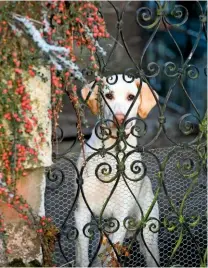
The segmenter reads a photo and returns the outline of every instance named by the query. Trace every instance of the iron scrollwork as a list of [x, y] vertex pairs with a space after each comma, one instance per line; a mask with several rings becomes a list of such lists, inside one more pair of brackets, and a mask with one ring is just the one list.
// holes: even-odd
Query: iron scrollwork
[[[101, 78], [106, 77], [106, 85], [111, 86], [118, 84], [119, 75], [108, 67], [120, 41], [133, 66], [122, 72], [122, 80], [128, 84], [133, 83], [135, 79], [140, 79], [137, 93], [125, 116], [123, 124], [119, 125], [112, 110], [101, 88], [99, 97], [100, 107], [106, 104], [112, 115], [112, 119], [106, 118], [101, 114], [95, 126], [95, 134], [101, 145], [100, 149], [85, 140], [85, 144], [91, 151], [90, 155], [86, 155], [81, 167], [78, 168], [72, 152], [78, 140], [77, 136], [71, 147], [63, 153], [56, 152], [54, 155], [55, 167], [50, 169], [47, 175], [48, 181], [48, 191], [59, 190], [60, 186], [69, 187], [75, 193], [68, 212], [64, 219], [62, 218], [60, 226], [59, 247], [64, 259], [68, 262], [76, 259], [76, 253], [70, 255], [63, 245], [63, 237], [72, 242], [73, 251], [80, 235], [74, 220], [75, 211], [80, 200], [84, 203], [91, 217], [85, 225], [82, 231], [85, 238], [89, 240], [89, 251], [90, 261], [87, 265], [99, 264], [99, 252], [107, 242], [111, 249], [107, 247], [109, 255], [121, 266], [141, 266], [145, 264], [138, 252], [138, 237], [143, 243], [146, 254], [152, 257], [158, 267], [168, 266], [175, 267], [205, 265], [206, 259], [204, 252], [206, 241], [204, 228], [205, 222], [201, 211], [191, 211], [194, 195], [205, 194], [200, 191], [199, 182], [203, 176], [206, 150], [204, 142], [206, 133], [201, 130], [203, 122], [199, 110], [192, 99], [189, 89], [189, 81], [197, 81], [202, 75], [207, 75], [207, 67], [204, 68], [202, 74], [200, 68], [193, 64], [193, 58], [202, 36], [207, 38], [206, 25], [206, 8], [197, 0], [195, 4], [199, 23], [199, 29], [190, 51], [184, 56], [181, 48], [174, 34], [174, 30], [182, 32], [184, 26], [190, 18], [189, 9], [181, 4], [176, 4], [172, 1], [153, 1], [149, 7], [147, 2], [135, 12], [135, 18], [139, 27], [148, 32], [149, 38], [142, 51], [138, 62], [134, 59], [128, 46], [124, 31], [125, 15], [132, 1], [124, 4], [121, 10], [114, 2], [108, 1], [115, 15], [117, 22], [115, 38], [112, 48], [105, 59], [98, 55], [100, 68], [99, 73]], [[141, 92], [144, 83], [148, 85], [157, 102], [157, 125], [152, 136], [148, 136], [148, 121], [138, 117], [127, 118]], [[178, 87], [184, 95], [192, 111], [180, 115], [177, 127], [183, 137], [192, 137], [182, 142], [172, 137], [168, 122], [168, 106], [171, 99]], [[125, 216], [122, 221], [112, 216], [104, 217], [107, 206], [112, 205], [111, 201], [116, 194], [120, 182], [125, 188], [136, 204], [136, 212], [140, 219], [133, 213]], [[84, 176], [88, 172], [105, 187], [112, 187], [100, 209], [100, 214], [96, 215], [92, 209], [92, 204], [85, 193], [85, 183]], [[174, 47], [177, 60], [172, 59], [163, 59], [157, 63], [155, 59], [146, 60], [151, 47], [162, 28]], [[143, 200], [136, 196], [132, 188], [135, 183], [142, 184], [150, 173], [154, 197], [144, 212], [141, 205]], [[163, 104], [154, 96], [152, 81], [164, 76], [169, 82]], [[145, 226], [149, 226], [148, 232], [159, 233], [160, 262], [156, 259], [145, 238]], [[163, 154], [159, 149], [152, 150], [151, 146], [157, 142], [161, 135], [170, 142], [172, 147], [165, 149]], [[68, 175], [58, 165], [62, 158], [75, 170], [75, 182], [66, 180], [73, 175]], [[124, 239], [124, 243], [127, 247], [112, 242], [114, 238], [122, 228], [132, 237]], [[181, 257], [179, 251], [191, 246], [196, 252], [195, 257], [190, 264], [191, 256]], [[155, 203], [159, 203], [160, 219], [150, 215]], [[138, 144], [129, 144], [127, 135], [132, 135], [138, 139]], [[95, 87], [99, 83], [95, 82], [85, 102], [87, 102]], [[114, 139], [113, 145], [104, 146], [109, 139]], [[93, 75], [85, 69], [82, 74], [86, 77]], [[131, 125], [130, 134], [126, 135], [125, 130]], [[110, 124], [115, 124], [115, 133], [111, 130]], [[63, 131], [59, 130], [62, 141], [64, 136]], [[139, 142], [146, 138], [145, 145]], [[91, 166], [95, 166], [94, 170], [90, 171]], [[59, 258], [56, 263], [62, 264]], [[203, 243], [199, 242], [202, 235]], [[125, 248], [126, 252], [122, 251], [122, 246]], [[121, 209], [124, 203], [120, 202]], [[107, 240], [104, 244], [104, 236]], [[97, 195], [93, 191], [92, 195]], [[146, 157], [150, 162], [146, 161]], [[123, 258], [125, 254], [127, 258]]]

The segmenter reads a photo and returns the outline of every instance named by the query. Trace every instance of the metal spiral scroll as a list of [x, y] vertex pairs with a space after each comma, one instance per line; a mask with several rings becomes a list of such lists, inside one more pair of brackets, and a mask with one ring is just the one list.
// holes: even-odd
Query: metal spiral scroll
[[62, 235], [64, 236], [68, 239], [66, 240], [72, 241], [76, 241], [78, 237], [79, 233], [76, 227], [72, 225], [69, 225], [65, 226], [62, 230], [61, 236]]
[[[95, 174], [98, 179], [102, 182], [105, 183], [110, 183], [117, 179], [117, 174], [112, 177], [110, 177], [112, 172], [112, 168], [110, 164], [105, 162], [103, 163], [98, 164], [95, 170]], [[99, 172], [100, 171], [102, 175], [106, 177], [106, 176], [109, 178], [105, 179], [105, 180], [100, 177]]]
[[193, 121], [191, 119], [193, 118], [198, 121], [198, 118], [192, 114], [188, 113], [190, 114], [186, 114], [181, 117], [179, 123], [179, 128], [181, 132], [185, 135], [189, 135], [193, 133], [194, 131], [195, 130]]
[[88, 223], [84, 226], [83, 230], [83, 234], [86, 235], [84, 236], [90, 239], [93, 239], [94, 238], [96, 233], [99, 231], [98, 226], [96, 223], [90, 223], [92, 222]]
[[151, 222], [148, 226], [149, 230], [154, 233], [158, 233], [160, 230], [161, 224], [160, 220], [156, 218], [151, 217], [147, 219], [146, 225], [150, 220]]
[[47, 184], [47, 188], [51, 189], [55, 189], [59, 187], [63, 182], [65, 178], [64, 172], [59, 168], [55, 167], [51, 168], [50, 168], [46, 174], [46, 177], [49, 182], [51, 183]]
[[108, 123], [113, 123], [113, 120], [107, 119], [103, 119], [105, 120], [100, 120], [96, 123], [95, 128], [95, 133], [97, 137], [101, 140], [105, 141], [109, 139], [112, 135], [112, 132], [110, 127], [108, 127]]
[[198, 176], [200, 171], [199, 164], [194, 162], [193, 160], [189, 158], [184, 158], [186, 159], [181, 159], [181, 161], [177, 163], [177, 167], [180, 174], [185, 178], [192, 178]]
[[166, 62], [164, 66], [164, 72], [167, 77], [176, 77], [178, 74], [178, 69], [175, 63], [173, 62]]
[[165, 216], [163, 223], [163, 225], [169, 232], [173, 232], [176, 228], [177, 229], [179, 224], [178, 219], [175, 215], [167, 215], [169, 216]]
[[[157, 16], [156, 12], [153, 12], [150, 8], [146, 7], [142, 7], [137, 10], [136, 15], [137, 23], [142, 27], [146, 29], [150, 29], [156, 26], [160, 21], [160, 17], [158, 16]], [[156, 2], [157, 6], [159, 5], [158, 2]]]
[[127, 83], [132, 83], [138, 76], [139, 78], [139, 74], [138, 70], [131, 68], [129, 68], [125, 70], [122, 76], [124, 81]]
[[138, 226], [138, 222], [136, 218], [135, 217], [131, 217], [130, 216], [126, 217], [123, 221], [123, 224], [126, 230], [131, 231], [136, 231]]
[[[207, 66], [203, 67], [203, 71], [194, 64], [194, 55], [202, 37], [207, 39], [206, 13], [200, 1], [196, 1], [196, 11], [200, 25], [196, 33], [196, 37], [185, 57], [180, 46], [175, 37], [174, 31], [183, 32], [190, 19], [189, 10], [185, 7], [172, 1], [157, 1], [151, 2], [151, 7], [143, 6], [135, 10], [135, 19], [138, 26], [148, 33], [148, 40], [140, 54], [140, 58], [138, 62], [133, 57], [124, 33], [125, 13], [131, 5], [131, 1], [126, 2], [121, 9], [114, 2], [108, 1], [114, 12], [116, 19], [115, 38], [111, 49], [106, 57], [97, 56], [98, 62], [100, 68], [97, 74], [105, 81], [106, 87], [114, 86], [118, 81], [118, 74], [109, 68], [110, 61], [120, 43], [132, 64], [133, 68], [128, 68], [121, 73], [124, 84], [132, 83], [137, 79], [140, 83], [137, 94], [132, 102], [122, 125], [118, 124], [111, 108], [105, 98], [103, 91], [99, 88], [99, 101], [108, 107], [113, 116], [113, 120], [105, 118], [101, 112], [94, 129], [96, 137], [102, 144], [101, 148], [93, 147], [85, 138], [84, 145], [91, 150], [90, 155], [85, 155], [82, 166], [79, 171], [72, 152], [79, 138], [75, 137], [73, 144], [62, 153], [58, 152], [58, 143], [64, 139], [64, 132], [58, 127], [59, 138], [55, 142], [53, 157], [56, 163], [46, 172], [47, 182], [47, 187], [53, 198], [61, 188], [70, 189], [74, 193], [67, 200], [65, 207], [68, 214], [57, 223], [60, 228], [58, 239], [60, 251], [66, 262], [70, 262], [70, 249], [75, 252], [75, 247], [80, 235], [74, 221], [74, 215], [80, 195], [91, 215], [91, 220], [84, 227], [82, 231], [91, 246], [89, 250], [90, 261], [89, 266], [95, 265], [102, 247], [102, 240], [104, 235], [112, 248], [112, 252], [121, 266], [145, 266], [136, 259], [139, 251], [136, 238], [140, 237], [149, 254], [153, 256], [144, 238], [144, 227], [148, 227], [149, 232], [155, 233], [167, 240], [165, 246], [159, 246], [162, 257], [159, 263], [155, 262], [158, 267], [179, 267], [181, 259], [177, 259], [183, 252], [182, 246], [186, 236], [189, 236], [199, 259], [196, 265], [204, 267], [206, 260], [202, 247], [199, 243], [196, 233], [204, 222], [201, 212], [195, 211], [188, 214], [189, 202], [199, 190], [198, 181], [206, 166], [206, 152], [204, 138], [207, 134], [201, 130], [203, 122], [197, 106], [191, 98], [189, 83], [198, 81], [199, 77], [207, 76]], [[150, 140], [143, 144], [148, 132], [148, 120], [138, 117], [128, 118], [145, 82], [148, 85], [156, 100], [157, 120], [157, 127]], [[126, 187], [137, 207], [141, 218], [131, 213], [121, 220], [109, 215], [105, 217], [105, 210], [112, 199], [120, 182]], [[172, 97], [177, 90], [182, 91], [189, 105], [193, 108], [191, 113], [180, 113], [177, 127], [183, 136], [190, 139], [182, 143], [171, 137], [172, 128], [168, 128], [168, 121], [167, 110]], [[95, 215], [85, 195], [85, 176], [91, 167], [95, 167], [91, 172], [92, 176], [106, 187], [112, 187], [109, 195], [104, 202], [100, 215]], [[160, 219], [151, 216], [151, 211], [142, 211], [140, 202], [132, 189], [132, 185], [142, 184], [146, 176], [150, 177], [153, 188], [154, 196], [151, 209], [158, 201], [160, 213]], [[168, 57], [157, 62], [154, 58], [149, 60], [148, 54], [152, 44], [156, 41], [161, 28], [165, 29], [166, 35], [171, 42], [178, 57], [177, 61], [172, 57]], [[125, 243], [129, 242], [130, 256], [123, 261], [121, 254], [116, 248], [111, 239], [120, 228], [124, 228], [133, 236], [125, 239]], [[161, 156], [159, 148], [156, 152], [150, 149], [161, 135], [174, 146]], [[152, 85], [153, 81], [157, 81], [163, 77], [171, 83], [167, 86], [161, 83], [161, 87], [166, 89], [163, 103], [157, 99], [153, 90], [160, 94], [157, 87]], [[58, 168], [62, 159], [67, 160], [67, 166], [71, 166], [75, 174], [73, 178], [64, 169]], [[131, 144], [128, 140], [125, 131], [131, 125], [130, 134], [137, 138], [138, 144]], [[95, 87], [99, 86], [99, 82], [94, 82], [89, 94], [82, 104], [87, 107], [87, 103]], [[94, 74], [86, 68], [82, 72], [87, 81]], [[113, 137], [114, 142], [108, 147], [104, 146], [106, 141]], [[109, 125], [115, 123], [116, 138]], [[169, 179], [171, 169], [176, 173]], [[174, 193], [171, 187], [172, 184], [177, 186]], [[77, 95], [81, 95], [81, 86]], [[183, 190], [183, 197], [178, 193]], [[167, 206], [165, 215], [163, 209]], [[56, 261], [59, 266], [62, 261]], [[67, 198], [61, 195], [60, 199]], [[54, 204], [58, 206], [59, 200]], [[73, 256], [74, 262], [77, 256]], [[130, 151], [126, 151], [127, 146]], [[68, 247], [69, 243], [72, 247]]]
[[117, 74], [113, 74], [115, 75], [107, 76], [106, 81], [109, 85], [113, 85], [117, 83], [118, 79], [118, 78]]
[[[173, 26], [173, 25], [178, 27], [184, 24], [185, 24], [188, 19], [189, 15], [189, 13], [186, 7], [185, 7], [181, 5], [175, 5], [173, 9], [170, 12], [165, 18], [165, 22], [168, 23], [168, 24]], [[171, 19], [171, 17], [177, 20], [177, 22], [175, 23], [170, 21]]]
[[[129, 123], [131, 123], [135, 121], [135, 123], [132, 127], [131, 130], [131, 134], [136, 137], [139, 138], [144, 137], [147, 132], [147, 125], [145, 121], [137, 117], [133, 117], [127, 120], [126, 121], [124, 125], [124, 129]], [[128, 145], [131, 146], [132, 146], [132, 145], [127, 142]]]
[[112, 217], [110, 218], [109, 218], [104, 222], [102, 230], [107, 233], [109, 234], [113, 234], [113, 233], [117, 232], [120, 227], [120, 223], [119, 222], [116, 218]]
[[131, 163], [130, 168], [132, 177], [129, 177], [124, 170], [124, 175], [127, 179], [131, 181], [136, 182], [141, 180], [145, 177], [147, 168], [146, 167], [145, 163], [139, 160], [135, 160]]

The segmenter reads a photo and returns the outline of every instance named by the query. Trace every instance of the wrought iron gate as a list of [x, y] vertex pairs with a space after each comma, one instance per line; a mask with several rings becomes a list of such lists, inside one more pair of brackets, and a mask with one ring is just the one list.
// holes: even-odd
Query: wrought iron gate
[[[54, 153], [54, 166], [49, 169], [46, 193], [46, 214], [52, 218], [60, 230], [54, 257], [55, 263], [60, 266], [77, 266], [76, 257], [77, 253], [76, 246], [79, 240], [80, 234], [75, 222], [75, 213], [81, 195], [91, 216], [82, 231], [89, 245], [86, 249], [89, 261], [85, 266], [147, 266], [146, 258], [139, 241], [143, 241], [143, 246], [158, 267], [178, 266], [183, 267], [205, 267], [207, 260], [206, 249], [207, 245], [206, 220], [207, 209], [206, 176], [206, 121], [190, 96], [189, 87], [189, 80], [201, 81], [199, 77], [206, 76], [206, 68], [200, 69], [191, 62], [202, 39], [207, 38], [206, 25], [206, 3], [194, 2], [199, 27], [192, 47], [185, 58], [174, 35], [174, 29], [182, 31], [184, 35], [190, 34], [183, 27], [189, 19], [189, 10], [180, 3], [176, 4], [171, 1], [144, 2], [135, 13], [138, 26], [148, 32], [149, 38], [141, 54], [139, 63], [133, 58], [123, 31], [125, 13], [132, 1], [125, 2], [121, 9], [113, 2], [108, 2], [114, 11], [117, 23], [116, 37], [105, 59], [97, 54], [100, 65], [99, 73], [101, 77], [106, 76], [108, 85], [117, 84], [118, 75], [108, 67], [111, 62], [112, 57], [119, 45], [125, 48], [126, 56], [131, 60], [131, 65], [123, 74], [124, 83], [130, 83], [138, 77], [144, 82], [148, 84], [152, 92], [155, 87], [155, 80], [159, 79], [167, 89], [163, 97], [157, 103], [157, 128], [154, 134], [148, 135], [149, 131], [147, 121], [140, 118], [128, 119], [128, 123], [132, 121], [137, 123], [131, 130], [131, 134], [137, 137], [138, 144], [134, 146], [129, 144], [125, 131], [126, 121], [117, 127], [117, 138], [111, 148], [105, 148], [105, 141], [111, 138], [112, 134], [106, 119], [101, 111], [95, 133], [102, 144], [101, 148], [94, 148], [85, 141], [86, 146], [91, 147], [91, 153], [85, 156], [82, 167], [77, 167], [78, 158], [83, 158], [73, 150], [79, 142], [77, 137], [69, 144], [69, 148], [60, 153], [56, 147]], [[178, 126], [181, 136], [178, 140], [172, 138], [166, 127], [168, 121], [167, 110], [170, 104], [179, 110], [179, 106], [170, 101], [172, 95], [179, 91], [183, 93], [191, 108], [189, 113], [185, 113], [181, 106], [182, 114], [178, 122]], [[149, 48], [154, 44], [155, 37], [163, 26], [165, 30], [164, 37], [168, 36], [174, 47], [174, 52], [179, 55], [177, 63], [171, 60], [161, 59], [159, 54], [155, 59], [159, 62], [148, 61]], [[121, 221], [112, 216], [106, 218], [104, 211], [109, 203], [117, 202], [114, 197], [118, 187], [123, 200], [119, 204], [121, 211], [125, 203], [127, 191], [132, 197], [140, 214], [140, 218], [130, 212]], [[94, 191], [93, 187], [84, 188], [86, 177], [85, 169], [104, 185], [111, 184], [111, 189], [98, 215], [92, 208], [92, 203], [88, 200], [91, 194], [95, 203], [99, 199]], [[154, 196], [145, 213], [141, 211], [140, 203], [132, 188], [140, 185], [141, 181], [146, 179], [146, 175], [150, 178]], [[144, 230], [147, 225], [150, 232], [159, 234], [157, 243], [159, 250], [159, 260], [151, 250], [151, 242], [145, 241]], [[153, 148], [156, 143], [161, 136], [173, 145], [165, 148]], [[126, 229], [125, 240], [112, 242], [112, 236], [122, 229]], [[159, 208], [159, 219], [150, 216], [156, 202]], [[100, 103], [109, 106], [101, 88], [98, 96]], [[139, 84], [137, 95], [133, 100], [130, 110], [140, 93], [143, 84]], [[86, 103], [96, 86], [95, 82], [91, 91], [83, 102]], [[129, 162], [128, 157], [133, 153], [137, 155]], [[127, 176], [126, 168], [131, 171], [131, 177]], [[98, 132], [104, 124], [106, 130]], [[107, 180], [103, 180], [103, 176], [108, 176]], [[126, 151], [126, 146], [132, 150]], [[153, 222], [148, 225], [149, 220]]]

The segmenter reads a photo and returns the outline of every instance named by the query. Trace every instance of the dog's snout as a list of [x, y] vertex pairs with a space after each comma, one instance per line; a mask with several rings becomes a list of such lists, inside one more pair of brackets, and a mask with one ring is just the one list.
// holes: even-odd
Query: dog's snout
[[117, 119], [118, 124], [121, 125], [123, 123], [125, 115], [124, 117], [124, 114], [115, 114], [115, 118], [116, 118], [115, 122], [115, 124]]

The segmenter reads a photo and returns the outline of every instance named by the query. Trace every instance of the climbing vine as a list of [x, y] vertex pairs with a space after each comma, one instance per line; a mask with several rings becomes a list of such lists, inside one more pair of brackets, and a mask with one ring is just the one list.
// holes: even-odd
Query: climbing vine
[[[84, 116], [78, 95], [76, 81], [86, 82], [79, 66], [83, 63], [82, 55], [87, 55], [88, 61], [87, 68], [97, 77], [99, 68], [96, 58], [96, 53], [105, 56], [105, 52], [99, 43], [99, 39], [109, 37], [103, 19], [99, 14], [99, 2], [93, 1], [89, 2], [81, 1], [76, 2], [66, 1], [9, 1], [0, 3], [0, 130], [0, 202], [6, 204], [8, 208], [15, 209], [20, 217], [35, 228], [43, 244], [43, 251], [49, 256], [54, 244], [54, 239], [58, 232], [49, 219], [36, 217], [25, 199], [17, 193], [16, 184], [19, 178], [28, 176], [26, 169], [29, 163], [33, 168], [42, 165], [38, 155], [39, 150], [43, 147], [46, 142], [45, 128], [41, 123], [33, 108], [33, 99], [27, 85], [29, 80], [38, 77], [44, 83], [51, 83], [51, 104], [48, 108], [48, 117], [53, 120], [53, 136], [57, 125], [57, 120], [62, 107], [62, 100], [64, 92], [66, 91], [80, 119], [78, 123], [79, 137], [82, 142], [81, 126]], [[6, 233], [3, 213], [0, 217], [0, 232]], [[44, 67], [50, 74], [49, 78], [39, 67]], [[46, 265], [52, 265], [51, 261], [46, 258]], [[10, 249], [6, 248], [8, 254]]]

